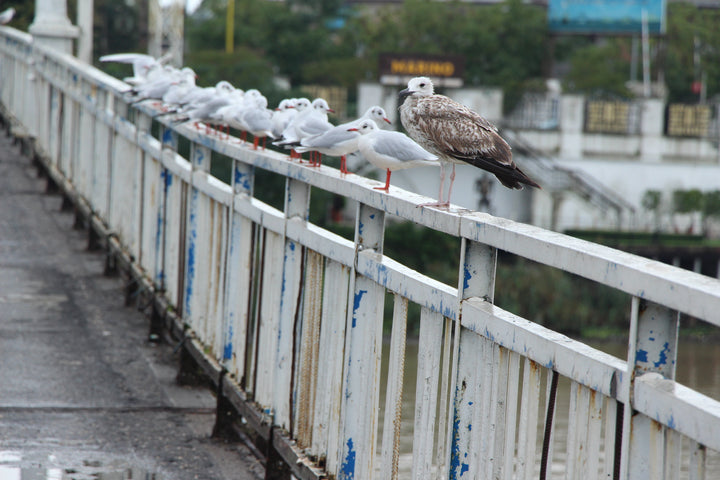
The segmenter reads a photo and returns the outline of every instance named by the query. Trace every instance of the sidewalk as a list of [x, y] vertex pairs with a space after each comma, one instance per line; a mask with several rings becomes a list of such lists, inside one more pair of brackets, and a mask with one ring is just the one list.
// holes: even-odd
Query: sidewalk
[[215, 399], [207, 389], [176, 386], [175, 381], [177, 359], [171, 346], [148, 343], [148, 322], [136, 308], [124, 306], [122, 279], [103, 276], [104, 253], [87, 251], [87, 232], [73, 229], [74, 213], [61, 210], [61, 196], [45, 194], [45, 181], [39, 178], [30, 160], [21, 156], [4, 131], [0, 131], [0, 479], [64, 478], [151, 478], [159, 480], [212, 479], [263, 479], [263, 467], [243, 444], [228, 444], [210, 438], [214, 420]]

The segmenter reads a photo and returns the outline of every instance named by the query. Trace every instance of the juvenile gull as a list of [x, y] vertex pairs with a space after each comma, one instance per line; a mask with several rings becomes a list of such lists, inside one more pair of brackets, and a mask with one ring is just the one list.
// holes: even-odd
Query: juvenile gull
[[384, 187], [373, 187], [380, 190], [389, 191], [390, 181], [392, 171], [421, 166], [438, 165], [438, 157], [427, 151], [406, 135], [400, 132], [381, 130], [373, 120], [364, 120], [359, 126], [350, 128], [349, 131], [358, 131], [361, 135], [358, 141], [358, 148], [360, 152], [370, 163], [379, 168], [386, 170], [386, 179]]
[[[426, 77], [416, 77], [409, 81], [408, 88], [399, 92], [401, 122], [408, 135], [429, 151], [437, 155], [442, 161], [439, 196], [437, 206], [449, 206], [455, 172], [455, 164], [468, 164], [488, 171], [494, 174], [504, 186], [514, 189], [521, 189], [523, 184], [539, 188], [538, 184], [525, 175], [512, 160], [511, 148], [498, 133], [496, 127], [483, 117], [469, 108], [445, 96], [435, 94], [431, 80]], [[447, 200], [442, 198], [446, 162], [452, 164]]]

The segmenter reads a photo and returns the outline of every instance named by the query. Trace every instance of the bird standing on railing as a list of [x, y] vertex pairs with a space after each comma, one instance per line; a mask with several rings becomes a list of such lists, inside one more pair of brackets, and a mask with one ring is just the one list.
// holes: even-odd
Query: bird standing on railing
[[296, 150], [301, 153], [308, 151], [313, 151], [323, 154], [333, 156], [340, 156], [341, 160], [340, 171], [344, 174], [351, 173], [347, 171], [346, 161], [346, 156], [357, 151], [358, 147], [357, 145], [360, 133], [349, 129], [357, 127], [365, 120], [370, 119], [377, 123], [384, 122], [391, 124], [384, 109], [379, 106], [372, 106], [361, 117], [353, 121], [338, 125], [321, 134], [302, 139]]
[[373, 120], [365, 120], [358, 126], [348, 130], [360, 132], [361, 136], [358, 140], [358, 149], [365, 159], [375, 166], [386, 170], [386, 179], [384, 187], [373, 187], [389, 193], [390, 180], [392, 171], [422, 166], [440, 165], [437, 156], [427, 151], [406, 135], [400, 132], [381, 130]]
[[291, 158], [296, 158], [295, 147], [300, 145], [301, 139], [323, 133], [334, 126], [328, 121], [328, 113], [334, 113], [334, 110], [330, 108], [326, 100], [322, 98], [316, 98], [312, 102], [309, 108], [304, 109], [293, 118], [283, 132], [281, 139], [272, 144], [291, 150]]
[[[498, 133], [496, 127], [483, 117], [469, 108], [445, 96], [435, 94], [431, 80], [426, 77], [417, 77], [410, 80], [407, 88], [399, 92], [401, 121], [408, 135], [429, 151], [437, 155], [442, 161], [438, 202], [431, 206], [449, 206], [455, 174], [455, 164], [468, 164], [488, 171], [494, 174], [504, 186], [514, 189], [521, 189], [523, 184], [539, 188], [541, 187], [521, 171], [512, 160], [511, 148]], [[445, 163], [452, 163], [447, 199], [443, 200], [443, 186], [445, 178]]]

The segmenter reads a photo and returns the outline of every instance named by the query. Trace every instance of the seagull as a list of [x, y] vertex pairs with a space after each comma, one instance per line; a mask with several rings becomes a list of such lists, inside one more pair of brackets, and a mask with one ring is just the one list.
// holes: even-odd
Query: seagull
[[[513, 189], [522, 189], [522, 183], [537, 188], [542, 188], [521, 171], [512, 160], [511, 148], [497, 132], [497, 128], [482, 116], [465, 106], [445, 96], [435, 94], [431, 80], [426, 77], [417, 77], [410, 80], [407, 88], [399, 92], [401, 122], [409, 136], [429, 151], [437, 155], [441, 161], [440, 187], [438, 203], [431, 206], [449, 206], [452, 187], [455, 176], [455, 164], [468, 164], [488, 171], [494, 174], [504, 186]], [[442, 195], [445, 176], [445, 163], [452, 163], [452, 169], [447, 199], [443, 200]]]
[[315, 151], [321, 154], [341, 157], [340, 171], [344, 174], [351, 173], [347, 171], [346, 161], [346, 156], [357, 151], [358, 147], [357, 145], [360, 134], [357, 130], [350, 130], [354, 127], [358, 127], [365, 120], [370, 119], [376, 121], [382, 121], [391, 124], [383, 107], [375, 106], [369, 108], [362, 117], [352, 121], [334, 127], [321, 134], [304, 138], [300, 142], [300, 146], [295, 149], [301, 153], [308, 151]]
[[11, 7], [1, 12], [0, 13], [0, 25], [2, 25], [6, 24], [10, 22], [14, 16], [15, 12], [16, 14], [15, 8]]
[[133, 77], [128, 77], [123, 80], [132, 85], [139, 85], [147, 81], [149, 73], [156, 70], [161, 70], [163, 63], [170, 59], [169, 54], [158, 59], [152, 56], [146, 54], [129, 52], [131, 53], [121, 53], [105, 55], [98, 58], [102, 62], [111, 62], [131, 64], [133, 68]]
[[294, 107], [298, 99], [292, 99], [288, 98], [280, 101], [273, 114], [273, 137], [279, 138], [284, 130], [292, 119], [299, 111]]
[[293, 118], [283, 132], [282, 139], [273, 143], [274, 145], [292, 149], [300, 144], [301, 140], [306, 137], [320, 134], [334, 127], [328, 120], [328, 113], [334, 113], [334, 110], [330, 108], [326, 100], [322, 98], [315, 98], [309, 107], [302, 110]]
[[396, 170], [422, 166], [439, 165], [438, 156], [426, 150], [402, 132], [381, 130], [373, 120], [364, 120], [359, 126], [348, 129], [362, 134], [358, 140], [358, 147], [361, 154], [373, 165], [386, 170], [386, 179], [384, 187], [373, 187], [377, 189], [389, 192], [391, 173]]

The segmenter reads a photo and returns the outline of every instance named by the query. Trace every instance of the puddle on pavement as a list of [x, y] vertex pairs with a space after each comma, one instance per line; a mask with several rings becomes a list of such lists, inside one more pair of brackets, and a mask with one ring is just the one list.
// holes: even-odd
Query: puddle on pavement
[[0, 450], [0, 480], [162, 480], [161, 476], [140, 467], [132, 466], [120, 460], [105, 460], [91, 459], [78, 461], [69, 458], [61, 459], [51, 454], [43, 456], [23, 456], [18, 452]]

